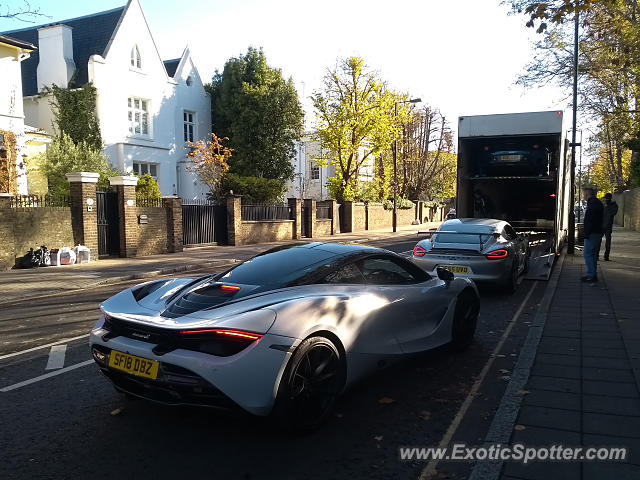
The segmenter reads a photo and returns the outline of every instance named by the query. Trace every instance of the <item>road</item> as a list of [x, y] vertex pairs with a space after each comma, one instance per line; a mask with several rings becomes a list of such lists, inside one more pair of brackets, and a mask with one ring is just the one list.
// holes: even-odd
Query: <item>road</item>
[[[190, 408], [169, 408], [141, 401], [127, 400], [113, 389], [91, 362], [86, 335], [98, 316], [98, 303], [133, 282], [111, 285], [71, 295], [60, 295], [0, 309], [0, 317], [0, 479], [72, 478], [113, 479], [145, 478], [298, 479], [419, 478], [423, 471], [437, 469], [439, 478], [466, 478], [471, 467], [470, 463], [429, 465], [423, 461], [406, 462], [399, 459], [400, 446], [436, 446], [444, 439], [458, 439], [472, 446], [481, 443], [507, 382], [529, 323], [543, 294], [547, 283], [524, 281], [514, 295], [501, 294], [488, 287], [482, 290], [481, 316], [474, 345], [462, 354], [446, 347], [406, 360], [359, 383], [340, 399], [333, 419], [317, 432], [304, 436], [291, 436], [280, 431], [269, 419]], [[399, 252], [408, 252], [416, 241], [407, 237], [401, 241], [369, 242]], [[55, 342], [59, 345], [37, 348]]]

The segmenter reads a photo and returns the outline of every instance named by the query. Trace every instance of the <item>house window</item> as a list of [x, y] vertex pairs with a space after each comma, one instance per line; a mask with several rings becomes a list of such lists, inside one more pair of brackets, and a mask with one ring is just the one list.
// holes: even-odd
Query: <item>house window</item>
[[152, 177], [157, 181], [157, 165], [149, 163], [143, 163], [133, 162], [133, 173], [140, 177], [146, 174], [148, 174]]
[[312, 165], [311, 168], [311, 180], [319, 180], [320, 178], [320, 167], [317, 165]]
[[128, 97], [128, 110], [129, 132], [132, 135], [143, 135], [147, 136], [150, 135], [149, 128], [149, 102], [146, 100], [134, 97]]
[[194, 121], [195, 115], [193, 112], [185, 111], [183, 113], [183, 118], [184, 126], [183, 130], [184, 134], [184, 142], [194, 142], [194, 135], [195, 123]]
[[133, 67], [140, 69], [141, 67], [141, 58], [139, 50], [136, 44], [134, 46], [131, 51], [131, 55], [130, 64]]

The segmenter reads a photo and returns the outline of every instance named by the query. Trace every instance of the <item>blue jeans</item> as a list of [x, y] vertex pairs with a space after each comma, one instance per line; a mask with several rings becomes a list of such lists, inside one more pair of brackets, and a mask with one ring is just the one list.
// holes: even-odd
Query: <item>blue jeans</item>
[[593, 278], [597, 277], [597, 263], [602, 237], [602, 233], [592, 233], [584, 237], [584, 257], [586, 268], [586, 276], [589, 278]]

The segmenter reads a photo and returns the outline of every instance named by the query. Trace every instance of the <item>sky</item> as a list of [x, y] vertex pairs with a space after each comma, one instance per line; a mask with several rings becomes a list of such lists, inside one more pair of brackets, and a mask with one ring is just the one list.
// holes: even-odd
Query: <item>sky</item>
[[[314, 113], [308, 97], [322, 86], [322, 76], [342, 58], [357, 54], [393, 89], [422, 99], [422, 103], [441, 110], [455, 131], [458, 116], [564, 109], [566, 122], [572, 114], [566, 98], [570, 93], [549, 86], [527, 90], [515, 85], [515, 81], [533, 54], [532, 42], [537, 34], [525, 26], [525, 17], [508, 15], [509, 9], [498, 0], [324, 0], [315, 2], [300, 0], [182, 0], [140, 0], [162, 59], [179, 58], [185, 46], [189, 46], [202, 79], [206, 82], [210, 80], [216, 69], [222, 71], [226, 60], [243, 54], [251, 46], [263, 49], [270, 66], [281, 69], [284, 76], [293, 78], [306, 111], [308, 128], [313, 125]], [[123, 6], [127, 0], [30, 0], [31, 5], [50, 17], [35, 20], [36, 24], [50, 23]], [[0, 31], [29, 27], [28, 23], [0, 19]], [[0, 3], [0, 8], [16, 8], [22, 4], [21, 0]]]

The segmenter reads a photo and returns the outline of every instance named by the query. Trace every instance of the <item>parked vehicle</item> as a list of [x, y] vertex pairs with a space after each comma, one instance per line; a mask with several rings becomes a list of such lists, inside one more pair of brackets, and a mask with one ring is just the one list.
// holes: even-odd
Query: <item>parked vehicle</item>
[[562, 249], [567, 233], [570, 204], [570, 170], [571, 162], [566, 159], [567, 143], [563, 135], [563, 111], [537, 112], [459, 117], [458, 134], [458, 166], [456, 209], [458, 218], [491, 218], [507, 221], [515, 230], [528, 238], [531, 249], [531, 268], [527, 274], [527, 278], [548, 279], [556, 255]]
[[446, 221], [427, 239], [421, 240], [413, 249], [411, 260], [427, 272], [434, 273], [439, 268], [444, 268], [459, 276], [472, 279], [477, 282], [488, 282], [496, 284], [510, 292], [514, 292], [517, 288], [518, 277], [528, 269], [528, 242], [526, 237], [518, 234], [508, 222], [490, 219], [455, 219]]
[[349, 385], [386, 363], [409, 354], [428, 350], [450, 342], [461, 349], [473, 340], [480, 302], [475, 284], [467, 278], [458, 278], [442, 268], [432, 276], [394, 252], [365, 246], [325, 243], [306, 243], [274, 248], [222, 273], [195, 279], [163, 279], [128, 288], [101, 304], [102, 315], [90, 334], [91, 355], [119, 392], [166, 404], [240, 408], [257, 415], [274, 415], [285, 425], [302, 430], [316, 427], [328, 417], [337, 396]]
[[446, 219], [453, 219], [457, 218], [456, 210], [453, 208], [451, 208], [448, 212], [446, 216]]

